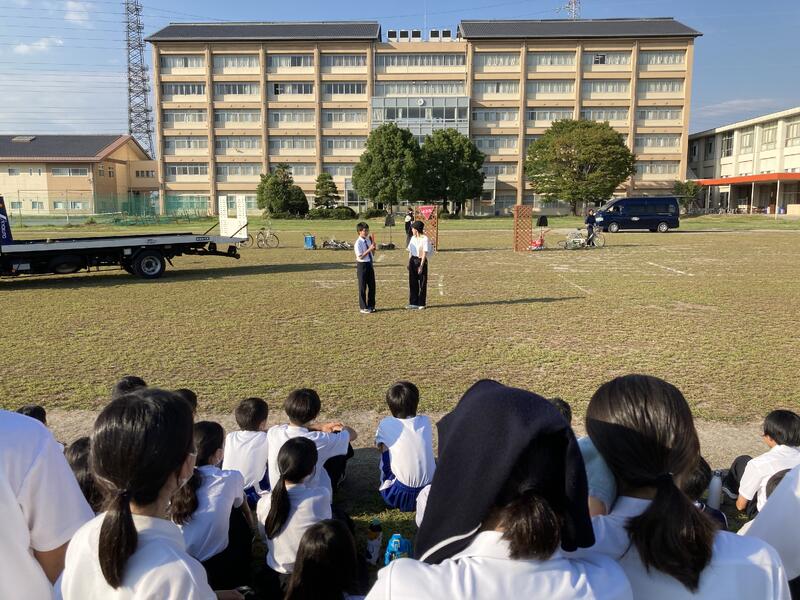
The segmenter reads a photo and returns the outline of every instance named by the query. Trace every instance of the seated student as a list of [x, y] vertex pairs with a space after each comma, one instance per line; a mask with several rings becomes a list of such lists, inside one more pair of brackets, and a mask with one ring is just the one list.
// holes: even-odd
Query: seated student
[[47, 427], [46, 409], [39, 405], [29, 404], [21, 407], [15, 412], [37, 420]]
[[[778, 472], [770, 478], [766, 486], [766, 496], [768, 501], [777, 487], [782, 482], [786, 475], [790, 473], [790, 470], [786, 469]], [[755, 519], [743, 524], [737, 532], [738, 535], [745, 535], [755, 521]], [[764, 504], [767, 506], [768, 502]], [[800, 544], [798, 547], [800, 551]]]
[[269, 474], [271, 482], [278, 478], [277, 456], [281, 447], [287, 440], [300, 436], [313, 440], [318, 453], [318, 463], [311, 484], [325, 487], [331, 495], [334, 488], [343, 480], [347, 461], [354, 454], [350, 443], [357, 438], [356, 431], [339, 423], [313, 424], [321, 409], [321, 402], [316, 390], [304, 388], [292, 391], [284, 402], [284, 408], [290, 423], [273, 426], [268, 432], [269, 446]]
[[90, 447], [90, 439], [87, 435], [76, 440], [66, 448], [64, 455], [74, 474], [80, 488], [86, 500], [95, 514], [101, 511], [103, 503], [103, 494], [95, 479], [89, 465]]
[[728, 530], [728, 523], [726, 515], [722, 511], [713, 508], [704, 503], [700, 499], [707, 489], [712, 480], [713, 476], [711, 469], [706, 460], [701, 455], [695, 468], [687, 474], [681, 484], [681, 488], [698, 509], [701, 512], [712, 518], [717, 525], [723, 530]]
[[740, 456], [735, 459], [724, 481], [725, 490], [731, 495], [739, 495], [736, 499], [736, 508], [752, 517], [763, 508], [766, 501], [766, 485], [771, 476], [782, 469], [790, 469], [800, 464], [800, 415], [788, 410], [775, 410], [768, 414], [764, 421], [763, 440], [771, 450], [755, 458]]
[[73, 534], [94, 516], [64, 458], [61, 445], [56, 442], [51, 432], [36, 420], [0, 409], [0, 599], [49, 599], [53, 597], [53, 585], [63, 570], [65, 553]]
[[167, 391], [149, 388], [114, 400], [104, 408], [95, 422], [91, 448], [91, 465], [108, 499], [107, 510], [84, 525], [74, 536], [67, 551], [64, 573], [60, 580], [59, 597], [65, 600], [81, 600], [125, 598], [194, 599], [215, 599], [215, 594], [209, 586], [203, 566], [186, 552], [180, 529], [169, 520], [168, 510], [172, 496], [191, 476], [194, 466], [194, 454], [191, 411], [186, 402]]
[[257, 529], [244, 495], [244, 479], [240, 472], [232, 470], [222, 470], [217, 466], [222, 462], [225, 433], [221, 425], [215, 422], [203, 421], [194, 424], [194, 445], [196, 453], [196, 466], [190, 479], [173, 497], [170, 512], [171, 519], [181, 528], [187, 553], [203, 563], [211, 586], [215, 589], [231, 589], [247, 584], [249, 580], [249, 565], [253, 532]]
[[355, 595], [357, 586], [357, 555], [355, 541], [350, 531], [345, 524], [337, 520], [323, 520], [309, 527], [302, 536], [296, 557], [293, 573], [289, 579], [285, 600], [362, 600], [364, 595]]
[[312, 441], [304, 437], [297, 437], [286, 441], [282, 446], [275, 461], [279, 473], [271, 492], [262, 496], [258, 503], [257, 510], [259, 525], [263, 525], [268, 551], [266, 562], [272, 573], [273, 593], [278, 594], [276, 583], [285, 591], [288, 580], [288, 575], [292, 573], [301, 538], [310, 526], [322, 520], [331, 518], [331, 497], [328, 489], [313, 485], [313, 476], [318, 460], [317, 449]]
[[228, 433], [225, 440], [225, 448], [222, 469], [239, 471], [243, 475], [245, 490], [250, 506], [254, 507], [260, 495], [269, 490], [269, 479], [267, 475], [268, 448], [267, 423], [269, 411], [267, 403], [259, 398], [252, 397], [241, 401], [235, 410], [235, 419], [241, 430]]
[[146, 383], [141, 377], [129, 375], [124, 377], [115, 384], [111, 393], [111, 399], [114, 400], [120, 397], [127, 395], [136, 391], [147, 387]]
[[198, 400], [196, 393], [190, 389], [186, 388], [181, 388], [173, 391], [174, 394], [182, 398], [189, 403], [195, 416], [197, 412]]
[[649, 600], [714, 599], [736, 600], [741, 599], [788, 599], [786, 576], [779, 556], [770, 546], [757, 540], [747, 540], [730, 532], [720, 531], [710, 519], [700, 513], [678, 486], [695, 468], [700, 456], [700, 445], [689, 406], [679, 390], [665, 381], [645, 375], [627, 375], [603, 384], [594, 394], [587, 408], [586, 430], [618, 481], [620, 494], [609, 515], [594, 517], [593, 522], [596, 544], [592, 549], [618, 560], [629, 579], [635, 597]]
[[573, 432], [550, 402], [532, 393], [484, 379], [469, 389], [454, 409], [439, 422], [440, 457], [423, 521], [416, 539], [416, 553], [421, 562], [405, 558], [395, 560], [379, 572], [377, 582], [367, 596], [368, 600], [400, 599], [441, 600], [545, 598], [549, 600], [582, 599], [632, 599], [630, 587], [620, 567], [610, 558], [589, 553], [581, 559], [570, 558], [560, 551], [590, 546], [594, 541], [588, 511], [584, 468]]
[[410, 382], [400, 381], [391, 386], [386, 394], [386, 402], [393, 416], [383, 418], [379, 424], [376, 435], [376, 444], [381, 451], [381, 483], [379, 491], [388, 506], [406, 512], [415, 511], [417, 497], [421, 490], [432, 481], [436, 466], [433, 451], [432, 424], [427, 416], [417, 415], [419, 392], [417, 386]]

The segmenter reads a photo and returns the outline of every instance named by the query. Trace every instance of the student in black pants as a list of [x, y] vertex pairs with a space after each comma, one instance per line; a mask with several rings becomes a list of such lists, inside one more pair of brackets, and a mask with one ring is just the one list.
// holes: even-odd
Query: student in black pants
[[427, 282], [428, 276], [428, 258], [432, 248], [428, 237], [423, 234], [424, 224], [420, 221], [415, 221], [412, 225], [413, 237], [408, 245], [409, 257], [408, 269], [409, 273], [409, 303], [405, 308], [410, 309], [426, 309]]
[[375, 312], [375, 276], [373, 262], [375, 249], [376, 249], [374, 242], [369, 235], [369, 228], [368, 224], [364, 222], [359, 222], [357, 226], [358, 237], [354, 245], [355, 253], [357, 264], [357, 273], [359, 289], [359, 293], [360, 313], [365, 314]]
[[595, 214], [593, 209], [590, 209], [586, 218], [585, 219], [585, 223], [587, 230], [587, 246], [595, 246], [594, 237], [594, 229], [596, 225], [596, 219]]

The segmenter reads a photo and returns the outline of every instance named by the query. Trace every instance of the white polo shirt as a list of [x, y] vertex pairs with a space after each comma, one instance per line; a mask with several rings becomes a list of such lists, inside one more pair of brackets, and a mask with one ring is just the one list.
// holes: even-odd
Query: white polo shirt
[[747, 523], [749, 527], [745, 532], [743, 527], [738, 533], [742, 535], [752, 536], [763, 540], [775, 548], [781, 557], [789, 580], [800, 577], [800, 465], [791, 471], [775, 489], [764, 506], [755, 519]]
[[361, 255], [365, 253], [371, 244], [371, 240], [362, 238], [361, 236], [358, 236], [354, 244], [354, 250], [357, 263], [358, 262], [372, 262], [373, 258], [371, 253], [367, 254], [362, 257]]
[[425, 250], [426, 258], [430, 258], [430, 254], [432, 253], [432, 246], [429, 239], [426, 235], [422, 235], [412, 237], [407, 248], [411, 256], [419, 258], [421, 255], [423, 249]]
[[58, 598], [65, 600], [128, 600], [149, 598], [163, 600], [214, 600], [216, 596], [208, 584], [205, 570], [199, 562], [186, 553], [180, 529], [173, 523], [165, 519], [133, 515], [134, 524], [138, 534], [137, 549], [126, 563], [121, 586], [115, 590], [107, 583], [101, 571], [98, 557], [99, 535], [105, 513], [101, 513], [76, 533], [67, 551], [65, 570], [59, 582]]
[[267, 470], [268, 448], [267, 431], [236, 431], [227, 434], [225, 441], [224, 454], [222, 469], [239, 471], [243, 475], [244, 481], [244, 489], [254, 486], [258, 492], [267, 490], [260, 490], [259, 483], [263, 478]]
[[767, 452], [749, 461], [746, 466], [739, 485], [739, 495], [748, 500], [752, 500], [757, 492], [757, 508], [761, 512], [767, 500], [766, 486], [770, 478], [779, 471], [793, 468], [800, 465], [800, 449], [784, 445], [776, 445]]
[[218, 554], [227, 548], [229, 540], [229, 524], [232, 509], [240, 507], [244, 500], [244, 478], [238, 471], [220, 469], [210, 464], [197, 468], [203, 480], [197, 491], [198, 506], [188, 522], [180, 526], [186, 546], [187, 553], [202, 562]]
[[57, 443], [48, 429], [34, 419], [18, 414], [0, 410], [0, 598], [48, 599], [53, 597], [53, 587], [40, 565], [33, 556], [33, 550], [44, 552], [57, 549], [70, 540], [78, 529], [93, 517], [93, 513], [85, 499], [70, 468], [63, 455], [61, 445]]
[[367, 600], [494, 600], [542, 598], [548, 600], [633, 600], [631, 589], [619, 565], [607, 557], [590, 553], [579, 559], [565, 557], [558, 552], [546, 562], [533, 559], [514, 560], [509, 557], [509, 546], [500, 532], [487, 531], [478, 534], [466, 550], [437, 565], [433, 565], [409, 559], [398, 559], [379, 571], [377, 582], [367, 596]]
[[[686, 600], [691, 599], [714, 600], [790, 600], [786, 575], [778, 553], [767, 544], [754, 538], [745, 538], [729, 532], [718, 531], [715, 536], [711, 561], [701, 575], [699, 589], [693, 593], [676, 579], [652, 568], [649, 573], [643, 564], [635, 547], [630, 544], [629, 536], [625, 528], [627, 521], [645, 511], [651, 501], [621, 495], [617, 500], [610, 514], [592, 518], [596, 543], [589, 551], [599, 552], [619, 561], [630, 582], [635, 598], [650, 600]], [[580, 550], [574, 555], [581, 556], [584, 551]]]
[[272, 487], [276, 484], [280, 476], [278, 467], [277, 458], [280, 449], [285, 442], [296, 437], [306, 437], [315, 443], [318, 453], [318, 459], [315, 472], [308, 483], [310, 487], [325, 487], [332, 496], [332, 485], [327, 472], [324, 468], [324, 463], [330, 458], [347, 454], [350, 438], [349, 433], [345, 430], [338, 433], [327, 433], [315, 431], [310, 431], [306, 428], [294, 426], [289, 424], [275, 425], [268, 431], [269, 447], [269, 472], [270, 480]]
[[[384, 444], [388, 449], [390, 455], [391, 469], [398, 481], [407, 486], [417, 488], [428, 485], [433, 478], [436, 466], [433, 451], [432, 425], [428, 416], [419, 415], [406, 419], [399, 419], [392, 416], [383, 418], [379, 424], [376, 435], [376, 444]], [[386, 481], [380, 488], [384, 489], [390, 487], [394, 481]]]
[[260, 529], [268, 547], [266, 562], [271, 569], [280, 573], [292, 573], [301, 538], [307, 529], [320, 521], [331, 518], [331, 497], [329, 491], [321, 487], [311, 487], [305, 483], [293, 485], [287, 485], [287, 490], [290, 502], [290, 509], [287, 521], [277, 536], [272, 539], [267, 539], [264, 530], [264, 525], [271, 506], [271, 493], [266, 494], [261, 497], [257, 505], [257, 513]]

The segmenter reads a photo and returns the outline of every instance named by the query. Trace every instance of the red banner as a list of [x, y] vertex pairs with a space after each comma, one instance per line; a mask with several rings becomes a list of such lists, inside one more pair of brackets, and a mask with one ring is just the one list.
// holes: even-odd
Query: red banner
[[418, 208], [419, 212], [423, 215], [426, 220], [430, 219], [431, 215], [433, 214], [436, 209], [436, 205], [427, 205], [425, 206], [421, 206]]

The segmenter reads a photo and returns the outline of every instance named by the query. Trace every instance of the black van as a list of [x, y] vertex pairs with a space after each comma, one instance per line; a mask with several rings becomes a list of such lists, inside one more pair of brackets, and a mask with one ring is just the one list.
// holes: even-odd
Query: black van
[[596, 211], [596, 223], [602, 230], [613, 233], [625, 229], [646, 229], [652, 232], [665, 232], [679, 227], [679, 204], [676, 197], [626, 197], [612, 200]]

